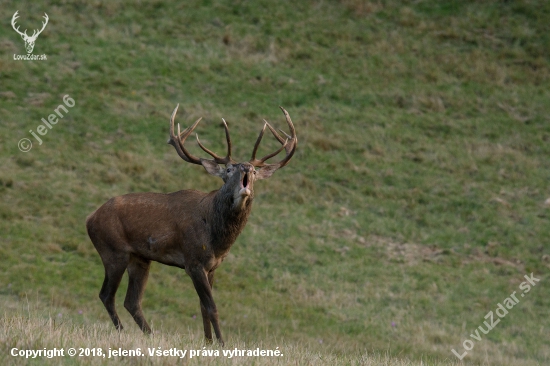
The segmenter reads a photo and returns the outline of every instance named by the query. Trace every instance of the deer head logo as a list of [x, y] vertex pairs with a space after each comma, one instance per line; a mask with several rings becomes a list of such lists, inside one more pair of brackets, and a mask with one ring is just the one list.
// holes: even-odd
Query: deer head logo
[[23, 32], [19, 31], [19, 25], [16, 29], [16, 20], [19, 16], [18, 15], [18, 11], [16, 11], [12, 18], [11, 23], [14, 30], [21, 36], [24, 41], [26, 50], [28, 54], [32, 53], [33, 49], [35, 45], [35, 42], [38, 36], [45, 28], [47, 24], [49, 19], [47, 14], [45, 12], [45, 22], [43, 22], [42, 30], [34, 30], [32, 35], [30, 36], [27, 35], [27, 29]]

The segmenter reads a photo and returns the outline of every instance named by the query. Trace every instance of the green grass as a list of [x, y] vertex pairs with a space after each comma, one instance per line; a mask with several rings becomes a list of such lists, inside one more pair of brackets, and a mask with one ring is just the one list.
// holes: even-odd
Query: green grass
[[[504, 365], [544, 365], [550, 360], [548, 271], [550, 267], [549, 185], [550, 181], [550, 3], [543, 1], [385, 1], [350, 0], [317, 2], [229, 1], [144, 1], [137, 4], [124, 0], [107, 2], [94, 1], [4, 2], [0, 41], [0, 294], [8, 304], [1, 321], [36, 324], [41, 315], [20, 314], [30, 296], [35, 307], [56, 307], [70, 325], [55, 338], [25, 343], [29, 347], [53, 346], [72, 338], [75, 325], [83, 345], [87, 328], [109, 332], [109, 318], [97, 296], [103, 280], [103, 266], [83, 227], [86, 216], [109, 198], [131, 192], [169, 192], [190, 188], [208, 191], [222, 184], [199, 167], [184, 163], [167, 143], [169, 113], [180, 102], [179, 123], [185, 127], [201, 116], [200, 139], [219, 152], [223, 151], [222, 116], [230, 123], [236, 159], [247, 160], [264, 118], [282, 128], [285, 121], [277, 106], [287, 108], [298, 130], [299, 147], [291, 163], [271, 178], [256, 185], [256, 200], [248, 225], [217, 272], [214, 294], [228, 345], [285, 344], [304, 354], [283, 362], [316, 364], [315, 351], [340, 364], [361, 363], [365, 354], [374, 354], [375, 361], [450, 364], [457, 361], [450, 349], [462, 350], [462, 344], [498, 304], [517, 289], [525, 274], [533, 272], [541, 281], [464, 359], [465, 364]], [[146, 317], [157, 331], [194, 338], [189, 341], [201, 344], [200, 302], [184, 271], [156, 264], [152, 270], [143, 304]], [[45, 11], [51, 22], [37, 39], [34, 54], [47, 54], [48, 61], [13, 61], [13, 54], [24, 54], [23, 42], [8, 23], [18, 9], [22, 28], [37, 28]], [[77, 103], [38, 144], [30, 134], [69, 94]], [[131, 336], [124, 345], [145, 343], [122, 304], [126, 286], [124, 279], [117, 297], [120, 316]], [[2, 334], [2, 357], [9, 363], [25, 363], [6, 355], [10, 346], [26, 337], [15, 331]], [[18, 151], [17, 142], [28, 137], [35, 143], [29, 153]], [[267, 137], [260, 153], [274, 149], [277, 143]], [[196, 144], [190, 140], [190, 151], [200, 154]]]

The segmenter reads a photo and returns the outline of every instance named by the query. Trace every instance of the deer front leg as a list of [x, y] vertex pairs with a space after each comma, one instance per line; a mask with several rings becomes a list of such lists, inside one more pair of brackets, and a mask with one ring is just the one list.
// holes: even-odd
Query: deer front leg
[[[200, 303], [202, 317], [204, 330], [204, 332], [207, 344], [211, 344], [213, 340], [212, 339], [211, 323], [206, 309], [201, 300]], [[212, 271], [208, 273], [208, 280], [210, 287], [211, 291], [213, 288], [214, 271]]]
[[220, 330], [217, 309], [212, 294], [211, 279], [213, 282], [213, 273], [207, 275], [206, 271], [201, 267], [199, 268], [189, 269], [188, 273], [192, 280], [195, 288], [200, 299], [205, 335], [207, 342], [212, 340], [212, 335], [209, 322], [213, 327], [218, 341], [223, 348], [224, 342]]

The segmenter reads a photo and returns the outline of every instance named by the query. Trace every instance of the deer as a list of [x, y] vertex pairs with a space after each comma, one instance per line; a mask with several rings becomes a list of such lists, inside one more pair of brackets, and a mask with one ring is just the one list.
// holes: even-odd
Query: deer
[[34, 48], [37, 37], [42, 33], [48, 23], [49, 19], [47, 14], [44, 15], [45, 22], [41, 22], [43, 23], [42, 29], [38, 30], [34, 30], [32, 35], [30, 36], [27, 35], [27, 29], [23, 32], [19, 31], [19, 25], [16, 29], [16, 20], [19, 16], [18, 15], [18, 11], [16, 11], [13, 16], [11, 22], [12, 28], [21, 36], [24, 41], [26, 50], [28, 54], [32, 53]]
[[[195, 190], [182, 190], [171, 193], [132, 193], [112, 198], [87, 217], [86, 222], [87, 232], [104, 265], [105, 275], [99, 296], [117, 330], [122, 331], [123, 327], [115, 309], [115, 295], [125, 271], [128, 272], [129, 281], [124, 306], [144, 333], [151, 334], [151, 329], [144, 317], [141, 304], [152, 261], [184, 269], [191, 279], [199, 298], [206, 343], [212, 344], [212, 326], [219, 344], [223, 347], [224, 341], [220, 330], [218, 314], [212, 291], [215, 271], [228, 254], [230, 249], [246, 225], [254, 198], [254, 181], [270, 178], [279, 169], [286, 166], [296, 151], [297, 139], [295, 128], [287, 111], [281, 107], [291, 134], [282, 131], [285, 140], [266, 120], [254, 145], [251, 158], [248, 162], [237, 163], [231, 158], [232, 146], [227, 123], [222, 118], [228, 151], [224, 158], [203, 146], [196, 133], [197, 145], [213, 159], [199, 158], [191, 154], [183, 144], [195, 129], [202, 117], [181, 133], [179, 123], [175, 134], [174, 121], [179, 105], [175, 107], [170, 119], [170, 137], [167, 143], [174, 147], [178, 155], [186, 162], [202, 166], [208, 174], [221, 178], [224, 184], [220, 189], [207, 193]], [[281, 146], [277, 150], [259, 159], [255, 156], [267, 126]], [[277, 163], [265, 163], [269, 160], [285, 149], [285, 157]]]

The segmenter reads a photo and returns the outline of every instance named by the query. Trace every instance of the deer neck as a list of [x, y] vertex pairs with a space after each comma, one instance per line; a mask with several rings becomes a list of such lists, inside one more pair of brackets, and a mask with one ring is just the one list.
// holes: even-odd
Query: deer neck
[[248, 197], [242, 204], [236, 206], [234, 196], [232, 190], [222, 188], [215, 195], [213, 201], [213, 224], [210, 229], [211, 233], [212, 243], [217, 256], [225, 254], [230, 248], [246, 225], [252, 207], [253, 195]]

